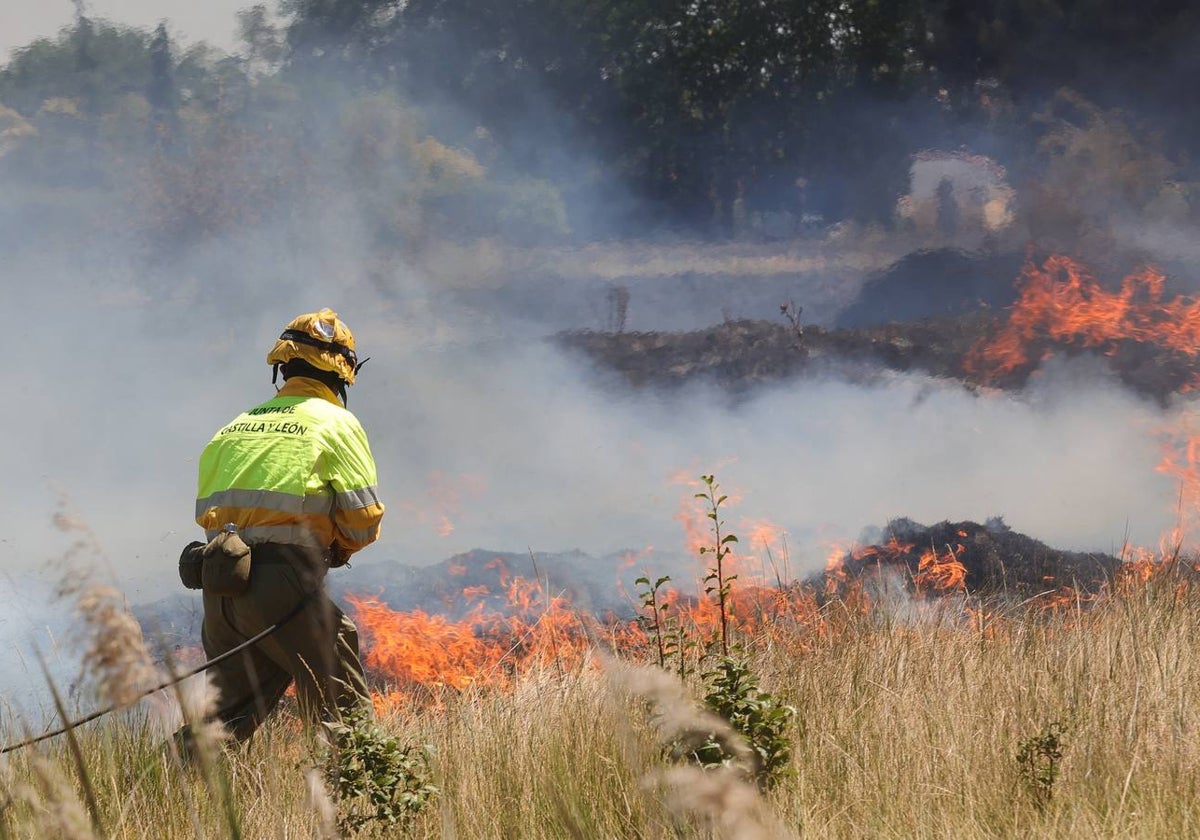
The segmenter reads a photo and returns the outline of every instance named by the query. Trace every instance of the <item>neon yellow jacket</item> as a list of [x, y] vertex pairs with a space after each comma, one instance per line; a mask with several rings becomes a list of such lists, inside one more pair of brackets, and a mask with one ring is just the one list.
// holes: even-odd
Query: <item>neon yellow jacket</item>
[[330, 389], [316, 380], [296, 376], [287, 380], [274, 398], [242, 414], [217, 432], [201, 454], [195, 519], [211, 539], [226, 523], [233, 522], [247, 544], [270, 542], [304, 546], [323, 552], [335, 543], [344, 558], [378, 539], [384, 507], [378, 498], [376, 468], [364, 431], [355, 416], [343, 407]]

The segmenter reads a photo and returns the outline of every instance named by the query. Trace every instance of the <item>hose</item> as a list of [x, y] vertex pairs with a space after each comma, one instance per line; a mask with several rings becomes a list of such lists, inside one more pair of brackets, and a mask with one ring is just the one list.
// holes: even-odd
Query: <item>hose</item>
[[215, 666], [265, 639], [295, 617], [317, 592], [313, 591], [307, 594], [282, 618], [239, 645], [187, 671], [144, 691], [131, 700], [110, 705], [75, 721], [70, 721], [60, 728], [6, 746], [0, 749], [0, 756], [64, 734], [77, 727], [95, 720], [108, 714], [133, 705], [141, 700]]

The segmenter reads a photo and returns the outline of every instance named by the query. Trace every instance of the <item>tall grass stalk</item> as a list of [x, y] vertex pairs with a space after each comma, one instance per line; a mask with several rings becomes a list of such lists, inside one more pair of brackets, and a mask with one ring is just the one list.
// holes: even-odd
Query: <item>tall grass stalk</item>
[[71, 757], [74, 762], [84, 795], [84, 799], [92, 825], [97, 835], [104, 836], [106, 833], [102, 816], [81, 747], [75, 733], [75, 729], [61, 696], [40, 652], [37, 657], [52, 697], [58, 715], [65, 727], [64, 739], [69, 747]]

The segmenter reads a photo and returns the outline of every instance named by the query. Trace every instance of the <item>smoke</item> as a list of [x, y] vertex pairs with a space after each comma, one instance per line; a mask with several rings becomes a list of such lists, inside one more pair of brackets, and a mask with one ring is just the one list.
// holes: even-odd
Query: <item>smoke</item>
[[[736, 401], [704, 385], [667, 395], [617, 388], [577, 358], [564, 356], [527, 322], [492, 325], [480, 341], [470, 309], [440, 311], [412, 272], [382, 292], [357, 278], [348, 252], [340, 283], [320, 273], [289, 279], [254, 277], [257, 267], [272, 263], [269, 250], [246, 260], [242, 280], [199, 284], [187, 299], [138, 297], [121, 287], [121, 275], [90, 279], [70, 272], [11, 275], [4, 358], [22, 360], [0, 374], [13, 403], [0, 465], [13, 480], [0, 523], [12, 575], [42, 575], [63, 548], [51, 522], [59, 496], [94, 530], [108, 566], [134, 602], [172, 592], [179, 548], [199, 534], [192, 521], [197, 455], [216, 427], [272, 393], [265, 353], [283, 324], [297, 313], [332, 305], [356, 332], [362, 356], [371, 356], [349, 398], [371, 439], [389, 512], [381, 541], [360, 558], [426, 564], [470, 548], [553, 551], [579, 548], [592, 554], [649, 546], [671, 551], [683, 546], [675, 514], [689, 491], [672, 477], [712, 472], [740, 498], [735, 515], [768, 518], [789, 533], [794, 568], [816, 568], [828, 540], [849, 538], [896, 515], [927, 521], [1005, 516], [1013, 527], [1063, 548], [1113, 550], [1127, 538], [1151, 544], [1171, 522], [1172, 483], [1154, 470], [1161, 456], [1154, 434], [1172, 415], [1121, 390], [1094, 366], [1081, 361], [1045, 370], [1024, 394], [972, 394], [956, 384], [917, 375], [892, 375], [866, 385], [830, 380], [792, 381]], [[171, 266], [159, 281], [188, 276], [186, 267]]]
[[[265, 355], [282, 326], [298, 313], [332, 306], [355, 331], [361, 356], [371, 357], [349, 399], [372, 441], [387, 511], [382, 539], [358, 560], [429, 564], [470, 548], [607, 553], [623, 549], [683, 550], [677, 512], [693, 491], [676, 479], [712, 472], [738, 500], [728, 515], [769, 519], [787, 533], [793, 571], [820, 569], [830, 545], [900, 515], [926, 522], [1004, 516], [1011, 526], [1060, 548], [1115, 551], [1126, 541], [1151, 545], [1173, 523], [1174, 486], [1155, 469], [1161, 457], [1154, 434], [1178, 413], [1138, 400], [1084, 361], [1048, 367], [1023, 394], [970, 393], [959, 385], [915, 374], [888, 376], [864, 385], [829, 378], [787, 382], [737, 400], [701, 384], [672, 394], [617, 389], [580, 359], [563, 355], [548, 338], [557, 329], [595, 325], [595, 305], [557, 309], [549, 323], [527, 314], [537, 293], [510, 276], [484, 299], [450, 289], [416, 265], [376, 259], [368, 209], [331, 204], [295, 209], [286, 220], [234, 231], [150, 261], [130, 239], [39, 228], [15, 214], [5, 216], [0, 240], [19, 245], [0, 268], [6, 296], [0, 339], [0, 384], [9, 399], [0, 467], [8, 482], [0, 523], [5, 569], [0, 636], [10, 651], [63, 618], [48, 594], [67, 546], [51, 521], [62, 499], [93, 530], [107, 572], [135, 604], [178, 591], [175, 564], [181, 546], [200, 535], [192, 520], [198, 454], [216, 428], [272, 393]], [[674, 302], [661, 298], [658, 309], [637, 311], [639, 329], [672, 322]], [[15, 685], [21, 665], [0, 661], [0, 672]]]
[[1109, 385], [1085, 364], [1049, 370], [1027, 394], [974, 396], [956, 385], [919, 376], [897, 376], [865, 387], [837, 381], [789, 383], [737, 404], [705, 388], [661, 399], [647, 392], [619, 395], [590, 387], [588, 372], [533, 345], [491, 356], [486, 369], [449, 372], [434, 358], [404, 370], [402, 391], [424, 395], [406, 432], [423, 456], [415, 464], [395, 436], [383, 436], [378, 450], [393, 464], [413, 464], [402, 476], [404, 499], [420, 492], [419, 476], [430, 471], [481, 476], [484, 489], [462, 511], [446, 544], [456, 549], [480, 546], [553, 550], [577, 547], [593, 552], [649, 545], [668, 550], [682, 546], [674, 515], [690, 490], [671, 481], [681, 471], [691, 479], [710, 471], [740, 498], [730, 516], [765, 517], [789, 533], [793, 569], [818, 569], [828, 541], [855, 537], [862, 528], [901, 515], [924, 521], [1004, 516], [1012, 526], [1063, 548], [1118, 550], [1125, 538], [1152, 542], [1170, 524], [1172, 488], [1154, 469], [1161, 457], [1153, 431], [1166, 421], [1157, 409]]

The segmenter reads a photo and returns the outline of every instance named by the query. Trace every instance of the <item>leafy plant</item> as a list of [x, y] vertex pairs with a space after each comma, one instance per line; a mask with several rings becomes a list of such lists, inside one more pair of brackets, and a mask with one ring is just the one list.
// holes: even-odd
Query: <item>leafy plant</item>
[[[726, 561], [739, 538], [725, 531], [720, 509], [727, 500], [712, 474], [700, 476], [705, 488], [694, 497], [706, 501], [706, 516], [711, 522], [713, 543], [700, 547], [700, 555], [712, 555], [714, 561], [704, 577], [705, 595], [714, 599], [719, 615], [719, 634], [712, 647], [719, 645], [719, 655], [713, 667], [701, 674], [706, 693], [704, 702], [707, 709], [728, 723], [731, 731], [690, 730], [667, 745], [670, 757], [690, 760], [702, 767], [738, 766], [749, 773], [764, 790], [771, 787], [790, 771], [791, 745], [785, 733], [795, 715], [795, 708], [780, 704], [771, 694], [761, 690], [741, 647], [730, 643], [732, 582], [738, 577], [727, 573]], [[640, 621], [654, 642], [660, 667], [665, 668], [671, 654], [678, 655], [680, 679], [688, 676], [685, 653], [690, 646], [680, 621], [671, 619], [659, 593], [670, 577], [661, 577], [652, 582], [648, 575], [637, 579], [643, 611]], [[737, 651], [738, 657], [729, 655], [731, 648]]]
[[332, 749], [326, 769], [326, 781], [338, 804], [339, 829], [352, 832], [372, 822], [394, 826], [403, 825], [425, 808], [440, 789], [432, 784], [429, 763], [429, 747], [402, 746], [396, 738], [385, 734], [365, 712], [349, 713], [342, 721], [324, 724], [332, 737]]
[[644, 613], [638, 617], [638, 621], [650, 638], [656, 649], [659, 667], [666, 669], [667, 643], [666, 612], [669, 605], [659, 599], [659, 590], [672, 579], [668, 576], [659, 577], [651, 584], [649, 576], [641, 576], [635, 580], [635, 585], [645, 588], [639, 591], [639, 598]]
[[719, 485], [712, 474], [700, 476], [706, 487], [704, 491], [695, 494], [695, 498], [705, 500], [708, 507], [706, 515], [711, 521], [714, 541], [712, 546], [700, 546], [700, 555], [712, 554], [715, 560], [704, 578], [705, 594], [715, 596], [719, 612], [719, 621], [721, 656], [729, 657], [729, 604], [732, 584], [737, 575], [726, 575], [724, 561], [732, 551], [730, 544], [738, 542], [738, 538], [732, 534], [722, 534], [723, 521], [720, 517], [720, 508], [727, 499], [727, 495], [719, 495]]
[[1052, 797], [1055, 783], [1059, 777], [1069, 726], [1059, 721], [1052, 721], [1038, 734], [1020, 741], [1016, 757], [1021, 777], [1028, 787], [1038, 810], [1044, 810]]
[[[651, 582], [649, 576], [641, 576], [634, 582], [639, 588], [639, 597], [642, 607], [642, 613], [637, 619], [653, 645], [661, 669], [675, 672], [682, 681], [693, 671], [688, 665], [688, 653], [695, 647], [695, 643], [689, 636], [681, 621], [669, 613], [670, 604], [664, 601], [661, 593], [664, 586], [672, 580], [669, 576], [662, 576]], [[671, 666], [670, 661], [673, 656], [677, 659], [675, 665]]]
[[[796, 713], [793, 707], [780, 704], [772, 694], [759, 690], [757, 676], [750, 671], [749, 664], [743, 659], [723, 656], [713, 669], [702, 675], [708, 691], [704, 700], [709, 709], [728, 722], [732, 728], [744, 738], [750, 748], [753, 761], [752, 774], [761, 788], [769, 789], [790, 772], [791, 744], [785, 733]], [[733, 757], [719, 739], [711, 736], [693, 756], [702, 767], [713, 767], [729, 763]]]

